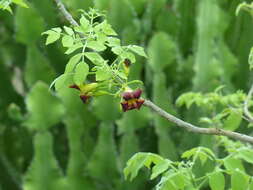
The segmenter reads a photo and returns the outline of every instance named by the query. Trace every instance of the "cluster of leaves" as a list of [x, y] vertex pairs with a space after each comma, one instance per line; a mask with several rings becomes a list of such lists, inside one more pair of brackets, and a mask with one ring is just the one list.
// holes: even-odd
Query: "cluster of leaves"
[[[147, 168], [151, 173], [150, 181], [156, 178], [160, 180], [154, 189], [159, 190], [185, 190], [183, 189], [198, 190], [208, 186], [213, 190], [222, 190], [230, 188], [232, 190], [240, 190], [244, 189], [253, 190], [253, 179], [252, 172], [247, 171], [246, 164], [253, 164], [253, 152], [252, 147], [246, 146], [240, 143], [231, 141], [224, 137], [218, 137], [220, 146], [224, 146], [225, 150], [229, 155], [223, 158], [217, 158], [213, 151], [208, 148], [202, 147], [200, 146], [184, 152], [181, 157], [184, 161], [179, 162], [166, 159], [156, 154], [148, 153], [137, 153], [127, 162], [127, 166], [124, 170], [125, 178], [130, 178], [131, 181], [137, 176], [140, 169], [143, 168]], [[209, 168], [201, 174], [197, 173], [198, 170], [206, 165], [209, 165]]]
[[10, 12], [11, 14], [12, 12], [11, 5], [12, 3], [18, 5], [22, 7], [28, 8], [28, 6], [24, 0], [0, 0], [0, 9], [6, 10]]
[[242, 120], [243, 114], [243, 109], [244, 103], [246, 96], [242, 91], [238, 91], [235, 93], [226, 95], [222, 95], [221, 90], [222, 86], [213, 92], [209, 93], [199, 93], [189, 92], [182, 95], [177, 99], [176, 104], [179, 106], [183, 106], [185, 105], [188, 110], [191, 106], [196, 105], [200, 109], [204, 110], [208, 115], [200, 118], [200, 121], [213, 127], [221, 128], [234, 131], [239, 127]]
[[[83, 13], [79, 21], [80, 25], [73, 28], [65, 26], [63, 30], [60, 28], [53, 28], [43, 33], [43, 34], [47, 35], [46, 45], [50, 44], [61, 38], [61, 40], [63, 47], [67, 48], [65, 54], [74, 54], [66, 65], [64, 74], [55, 79], [51, 86], [55, 85], [56, 91], [71, 84], [74, 84], [78, 86], [85, 84], [88, 76], [91, 81], [96, 83], [96, 92], [92, 95], [104, 95], [102, 94], [118, 95], [123, 91], [127, 89], [130, 84], [137, 83], [141, 84], [143, 82], [136, 80], [132, 81], [128, 81], [129, 68], [131, 64], [136, 62], [135, 56], [133, 53], [146, 57], [146, 55], [142, 47], [135, 45], [122, 46], [120, 40], [110, 24], [108, 24], [104, 14], [94, 9], [90, 9], [88, 13], [84, 12]], [[103, 58], [101, 53], [109, 48], [115, 57], [111, 62]]]

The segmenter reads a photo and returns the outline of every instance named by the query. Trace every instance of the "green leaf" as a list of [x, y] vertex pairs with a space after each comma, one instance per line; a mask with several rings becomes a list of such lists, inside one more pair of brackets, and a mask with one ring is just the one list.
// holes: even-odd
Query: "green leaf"
[[101, 24], [97, 25], [97, 28], [101, 28], [106, 35], [108, 35], [117, 36], [117, 34], [113, 29], [111, 25], [106, 22], [108, 21], [103, 21]]
[[133, 53], [124, 51], [125, 52], [123, 52], [119, 55], [122, 60], [128, 59], [132, 62], [130, 63], [135, 63], [136, 61], [135, 55]]
[[202, 165], [204, 165], [204, 164], [207, 160], [207, 155], [203, 152], [197, 152], [197, 154], [195, 158], [199, 158], [201, 162]]
[[113, 53], [116, 53], [114, 54], [119, 55], [124, 52], [123, 48], [120, 46], [116, 46], [111, 49]]
[[58, 27], [56, 28], [52, 28], [52, 29], [42, 33], [42, 35], [48, 35], [46, 41], [46, 45], [50, 44], [56, 41], [61, 37], [61, 33], [62, 29]]
[[90, 24], [89, 20], [86, 19], [85, 16], [82, 15], [80, 21], [81, 26], [84, 32], [88, 29]]
[[60, 33], [54, 32], [55, 31], [50, 31], [48, 34], [46, 41], [46, 45], [48, 45], [55, 42], [56, 41], [61, 37]]
[[74, 69], [76, 65], [80, 60], [83, 54], [82, 53], [78, 53], [80, 54], [77, 54], [70, 58], [70, 59], [67, 64], [65, 68], [65, 72], [63, 73], [69, 73], [73, 72]]
[[232, 190], [240, 190], [244, 189], [246, 190], [248, 186], [249, 178], [245, 173], [240, 171], [241, 170], [236, 170], [232, 173], [231, 180], [231, 184]]
[[163, 173], [168, 169], [170, 165], [170, 161], [168, 160], [162, 160], [162, 161], [155, 165], [152, 169], [152, 174], [150, 178], [152, 180], [158, 176], [159, 175]]
[[63, 74], [58, 77], [54, 80], [50, 86], [54, 85], [57, 92], [58, 91], [62, 89], [62, 88], [67, 87], [72, 84], [73, 84], [73, 82], [72, 78], [73, 78], [70, 74], [66, 73], [68, 74]]
[[129, 161], [128, 159], [127, 165], [124, 170], [124, 175], [126, 179], [127, 179], [130, 174], [130, 180], [131, 180], [136, 177], [140, 169], [145, 166], [148, 168], [150, 168], [150, 166], [152, 163], [156, 164], [160, 163], [163, 159], [163, 158], [155, 154], [151, 153], [146, 153], [138, 152], [140, 153], [136, 153]]
[[67, 34], [71, 36], [74, 35], [74, 32], [72, 28], [65, 26], [64, 25], [64, 30], [65, 30]]
[[201, 117], [199, 121], [203, 123], [209, 124], [209, 125], [213, 124], [213, 120], [207, 117]]
[[157, 186], [157, 190], [179, 190], [184, 189], [185, 185], [185, 178], [183, 174], [179, 172], [174, 172], [168, 171], [161, 179], [161, 180]]
[[134, 52], [141, 56], [148, 58], [147, 57], [147, 56], [145, 52], [143, 47], [137, 46], [135, 45], [131, 45], [129, 49]]
[[126, 179], [127, 179], [130, 174], [130, 181], [137, 176], [139, 171], [144, 165], [146, 158], [146, 156], [140, 153], [138, 153], [134, 155], [127, 163], [127, 165], [125, 169], [124, 170], [124, 175]]
[[161, 190], [177, 190], [177, 186], [172, 180], [168, 179], [167, 181], [163, 183], [163, 185], [158, 189]]
[[106, 48], [106, 46], [102, 43], [98, 41], [88, 41], [87, 46], [87, 47], [99, 52], [100, 51], [104, 51]]
[[100, 32], [98, 33], [96, 33], [96, 35], [97, 41], [103, 44], [105, 44], [105, 43], [107, 39], [107, 37], [104, 33]]
[[91, 27], [89, 20], [87, 19], [86, 18], [84, 15], [82, 15], [80, 21], [80, 26], [75, 27], [74, 29], [76, 32], [85, 34], [85, 33], [89, 32], [89, 28]]
[[109, 37], [107, 38], [108, 44], [108, 46], [111, 47], [120, 46], [120, 39], [113, 37]]
[[67, 35], [65, 35], [64, 37], [63, 35], [62, 42], [63, 47], [71, 47], [73, 45], [74, 41], [74, 40], [71, 36]]
[[172, 178], [174, 182], [177, 186], [179, 189], [184, 189], [185, 183], [185, 177], [183, 173], [178, 172], [177, 174], [176, 172]]
[[241, 109], [234, 109], [236, 110], [231, 110], [230, 114], [227, 119], [226, 119], [224, 123], [224, 127], [223, 127], [224, 129], [233, 131], [237, 129], [239, 127], [242, 120], [242, 115], [243, 113]]
[[33, 87], [29, 93], [26, 100], [26, 103], [29, 117], [25, 123], [25, 125], [32, 129], [41, 130], [45, 130], [59, 122], [60, 122], [65, 111], [63, 106], [60, 100], [56, 97], [52, 95], [48, 89], [48, 87], [46, 84], [41, 82], [37, 82]]
[[79, 49], [83, 47], [83, 45], [80, 41], [80, 43], [77, 43], [70, 47], [69, 47], [65, 53], [66, 54], [70, 54]]
[[[62, 31], [63, 30], [59, 27], [54, 27], [56, 28], [52, 28], [51, 31], [58, 32], [56, 33], [61, 33]], [[49, 31], [50, 31], [51, 30], [49, 30]]]
[[242, 159], [247, 162], [253, 164], [253, 150], [249, 148], [246, 148], [238, 150], [238, 152], [236, 156], [238, 158]]
[[224, 165], [227, 170], [231, 170], [231, 171], [239, 169], [239, 170], [244, 171], [244, 167], [241, 160], [230, 157], [226, 157], [223, 161], [224, 161]]
[[101, 65], [104, 61], [104, 60], [98, 53], [94, 52], [87, 52], [83, 54], [94, 64], [97, 65]]
[[188, 150], [183, 153], [181, 157], [183, 158], [187, 158], [188, 159], [194, 155], [196, 153], [197, 149], [198, 148], [193, 148], [189, 150]]
[[244, 3], [241, 3], [237, 6], [235, 14], [237, 15], [235, 16], [238, 16], [240, 11], [244, 8], [249, 6], [248, 5], [246, 2], [242, 2]]
[[96, 72], [96, 81], [101, 81], [106, 80], [112, 77], [112, 75], [108, 70], [102, 69], [98, 69]]
[[181, 157], [183, 158], [187, 158], [188, 159], [192, 157], [193, 157], [193, 160], [196, 160], [198, 157], [203, 165], [206, 161], [208, 157], [211, 160], [215, 159], [215, 155], [214, 154], [210, 149], [203, 147], [196, 147], [198, 148], [194, 148], [190, 150], [184, 152]]
[[211, 188], [211, 190], [224, 190], [225, 186], [225, 178], [222, 172], [223, 171], [218, 171], [211, 173], [209, 176], [209, 185]]
[[88, 64], [84, 62], [81, 62], [76, 66], [74, 75], [74, 79], [73, 79], [75, 84], [79, 85], [83, 84], [83, 83], [86, 79], [87, 76], [89, 72], [89, 68]]
[[127, 83], [127, 84], [131, 85], [129, 84], [135, 84], [136, 83], [142, 85], [143, 85], [143, 81], [139, 80], [133, 80]]
[[7, 0], [4, 0], [0, 1], [0, 9], [6, 10], [10, 12], [12, 14], [13, 13], [11, 7], [10, 8], [11, 3], [12, 2]]
[[176, 101], [176, 105], [180, 107], [184, 105], [186, 105], [187, 109], [189, 109], [193, 103], [197, 103], [195, 104], [199, 105], [201, 104], [203, 99], [204, 99], [203, 95], [201, 93], [197, 93], [189, 92], [187, 93], [185, 93], [180, 96], [179, 97]]

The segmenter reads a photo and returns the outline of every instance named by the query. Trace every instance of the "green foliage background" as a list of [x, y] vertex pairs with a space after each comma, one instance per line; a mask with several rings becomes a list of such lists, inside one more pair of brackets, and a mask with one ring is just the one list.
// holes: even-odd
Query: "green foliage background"
[[[68, 24], [58, 12], [52, 0], [32, 0], [28, 2], [29, 8], [15, 7], [12, 15], [6, 11], [0, 11], [0, 148], [0, 190], [14, 190], [18, 189], [33, 190], [69, 189], [74, 190], [88, 189], [105, 190], [127, 190], [152, 189], [156, 181], [147, 181], [148, 173], [142, 172], [133, 182], [125, 181], [122, 172], [127, 160], [136, 152], [152, 152], [173, 160], [178, 160], [182, 152], [199, 145], [215, 149], [215, 138], [185, 132], [157, 116], [153, 115], [147, 108], [143, 108], [139, 111], [132, 111], [122, 114], [118, 102], [107, 96], [96, 98], [88, 105], [83, 104], [73, 90], [69, 89], [63, 90], [60, 94], [54, 95], [48, 89], [53, 79], [61, 74], [69, 57], [64, 54], [64, 50], [59, 43], [47, 46], [44, 45], [45, 40], [41, 33], [53, 27]], [[249, 14], [242, 12], [236, 17], [234, 12], [241, 0], [86, 0], [65, 0], [64, 2], [76, 19], [79, 14], [78, 9], [87, 10], [90, 6], [107, 11], [108, 20], [119, 34], [124, 44], [137, 44], [146, 48], [149, 57], [147, 61], [143, 58], [138, 57], [137, 63], [131, 68], [131, 79], [139, 79], [145, 82], [145, 95], [167, 111], [187, 120], [196, 123], [204, 113], [194, 108], [189, 112], [182, 108], [176, 108], [175, 101], [179, 95], [185, 92], [192, 91], [209, 92], [221, 85], [226, 85], [225, 92], [231, 93], [238, 89], [247, 90], [252, 80], [248, 68], [248, 55], [253, 42], [253, 27], [252, 18]], [[253, 131], [242, 126], [239, 131], [249, 134]], [[109, 53], [104, 54], [109, 59], [113, 59]]]

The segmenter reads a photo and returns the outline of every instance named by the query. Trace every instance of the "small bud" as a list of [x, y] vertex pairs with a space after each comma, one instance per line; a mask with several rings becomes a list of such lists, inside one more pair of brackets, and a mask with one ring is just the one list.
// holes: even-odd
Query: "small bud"
[[130, 67], [131, 65], [131, 60], [126, 58], [124, 61], [124, 65], [127, 67]]

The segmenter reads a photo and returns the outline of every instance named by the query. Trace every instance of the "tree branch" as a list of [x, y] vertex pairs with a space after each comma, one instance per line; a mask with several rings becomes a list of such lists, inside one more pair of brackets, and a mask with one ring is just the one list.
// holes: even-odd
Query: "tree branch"
[[67, 11], [64, 5], [61, 1], [62, 0], [54, 0], [57, 5], [57, 6], [59, 10], [63, 15], [68, 22], [72, 25], [75, 26], [79, 26], [77, 22], [73, 19], [72, 15]]
[[226, 136], [234, 139], [253, 144], [253, 137], [235, 132], [225, 130], [216, 128], [204, 128], [198, 127], [194, 125], [184, 121], [168, 113], [156, 105], [152, 102], [146, 99], [143, 105], [149, 108], [167, 120], [173, 123], [174, 123], [179, 127], [184, 129], [190, 132], [202, 134], [211, 135], [217, 135]]
[[[224, 129], [212, 128], [202, 128], [186, 122], [168, 113], [150, 101], [146, 99], [143, 105], [151, 109], [159, 115], [163, 117], [169, 121], [176, 124], [180, 127], [190, 132], [209, 135], [218, 135], [230, 137], [240, 141], [249, 143], [253, 144], [253, 137], [235, 132], [223, 130]], [[72, 15], [67, 11], [64, 5], [61, 1], [62, 0], [54, 0], [56, 3], [60, 12], [62, 13], [65, 18], [71, 25], [75, 26], [79, 26], [77, 22], [73, 19]], [[253, 121], [253, 118], [250, 113], [248, 109], [248, 105], [251, 98], [253, 94], [253, 84], [245, 102], [244, 109], [245, 113], [250, 120]]]
[[244, 103], [244, 113], [247, 117], [250, 122], [253, 122], [253, 117], [250, 112], [249, 109], [250, 100], [251, 100], [253, 93], [253, 83], [248, 94]]

